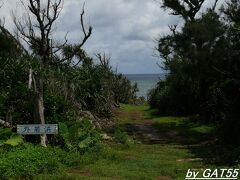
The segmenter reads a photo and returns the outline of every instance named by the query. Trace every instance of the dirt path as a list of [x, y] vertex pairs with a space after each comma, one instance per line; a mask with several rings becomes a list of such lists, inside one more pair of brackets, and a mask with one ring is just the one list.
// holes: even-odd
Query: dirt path
[[[184, 179], [187, 171], [189, 167], [196, 169], [205, 167], [205, 157], [202, 153], [205, 148], [199, 145], [198, 136], [196, 138], [193, 133], [188, 134], [188, 131], [196, 126], [194, 126], [183, 119], [176, 117], [160, 117], [154, 114], [153, 110], [149, 110], [149, 107], [144, 105], [140, 106], [124, 105], [116, 113], [116, 123], [108, 128], [109, 136], [110, 138], [118, 127], [123, 131], [128, 133], [130, 137], [134, 139], [134, 143], [130, 144], [120, 144], [110, 140], [109, 145], [106, 149], [108, 153], [101, 157], [94, 163], [87, 165], [83, 168], [70, 170], [70, 173], [77, 174], [87, 179], [97, 179], [100, 177], [106, 179], [157, 179], [161, 180]], [[198, 144], [190, 140], [194, 137]]]
[[123, 119], [127, 119], [128, 120], [124, 123], [123, 123], [126, 130], [129, 134], [133, 135], [136, 139], [141, 141], [142, 142], [148, 144], [158, 144], [168, 142], [172, 140], [181, 139], [181, 138], [176, 130], [161, 131], [160, 129], [165, 127], [159, 127], [159, 123], [158, 125], [150, 118], [145, 116], [144, 111], [138, 110], [134, 110], [126, 112], [122, 111], [117, 111], [117, 116], [119, 120]]

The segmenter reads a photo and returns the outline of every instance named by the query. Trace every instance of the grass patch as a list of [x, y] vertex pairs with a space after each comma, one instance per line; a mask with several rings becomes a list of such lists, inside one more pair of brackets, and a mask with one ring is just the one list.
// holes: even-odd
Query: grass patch
[[[115, 128], [115, 133], [113, 133], [114, 141], [105, 144], [99, 153], [85, 153], [84, 155], [73, 153], [68, 153], [62, 150], [56, 149], [51, 149], [40, 159], [39, 163], [47, 166], [50, 164], [52, 169], [57, 167], [55, 175], [52, 171], [34, 171], [38, 168], [33, 168], [34, 179], [40, 180], [55, 179], [73, 180], [78, 179], [151, 179], [184, 179], [188, 169], [193, 169], [220, 168], [220, 167], [206, 160], [210, 154], [210, 148], [201, 145], [201, 143], [208, 139], [214, 130], [212, 126], [203, 125], [191, 119], [183, 117], [159, 117], [146, 105], [135, 106], [131, 105], [122, 105], [121, 109], [118, 115], [118, 129]], [[129, 124], [143, 127], [145, 124], [158, 130], [164, 141], [154, 144], [147, 144], [141, 143], [141, 139], [131, 143], [130, 147], [125, 145], [132, 137], [125, 132], [124, 126]], [[19, 157], [27, 159], [26, 163], [30, 164], [33, 159], [38, 159], [38, 157], [27, 151], [23, 151]], [[5, 161], [14, 160], [17, 156], [16, 152], [3, 153], [1, 157], [3, 166]], [[45, 151], [40, 146], [32, 152]], [[25, 171], [23, 166], [16, 172]], [[50, 163], [43, 159], [50, 157]], [[51, 164], [53, 159], [55, 164]], [[43, 167], [41, 165], [36, 167]], [[29, 160], [29, 154], [31, 157]]]
[[121, 146], [112, 146], [111, 149], [116, 155], [114, 159], [110, 158], [100, 159], [95, 163], [84, 167], [84, 170], [90, 170], [92, 178], [96, 177], [100, 179], [109, 178], [132, 179], [155, 179], [161, 176], [166, 176], [179, 179], [183, 179], [185, 177], [186, 169], [191, 168], [202, 168], [205, 166], [200, 162], [191, 162], [177, 161], [184, 158], [189, 158], [193, 156], [189, 154], [188, 150], [178, 146], [168, 145], [149, 145], [137, 144], [129, 149], [122, 149]]
[[[185, 144], [177, 139], [176, 136], [173, 136], [172, 142], [165, 141], [165, 142], [157, 144], [150, 144], [136, 143], [136, 142], [127, 148], [120, 144], [111, 144], [105, 149], [105, 153], [95, 162], [72, 170], [70, 174], [74, 176], [78, 175], [80, 179], [159, 179], [163, 178], [174, 179], [184, 179], [187, 171], [189, 168], [194, 169], [215, 168], [215, 165], [207, 164]], [[156, 115], [154, 110], [149, 110], [149, 106], [145, 105], [136, 106], [130, 105], [122, 105], [120, 114], [118, 114], [118, 123], [123, 127], [127, 124], [145, 124], [145, 123], [154, 125], [165, 137], [172, 132], [177, 132], [180, 136], [180, 140], [187, 140], [189, 144], [195, 142], [199, 143], [212, 131], [211, 127], [199, 124], [184, 117], [159, 117]], [[120, 132], [119, 138], [122, 137]]]
[[61, 172], [62, 168], [62, 165], [60, 161], [58, 156], [56, 154], [62, 153], [62, 150], [61, 150], [57, 148], [44, 148], [39, 146], [35, 146], [28, 144], [26, 144], [26, 145], [12, 149], [11, 151], [5, 153], [1, 156], [0, 157], [0, 178], [7, 178], [28, 177], [32, 177], [37, 174], [46, 173], [57, 173]]
[[125, 104], [121, 104], [121, 110], [124, 112], [139, 111], [144, 111], [149, 110], [149, 106], [147, 104], [139, 105], [135, 105]]
[[191, 130], [191, 131], [200, 133], [204, 134], [208, 134], [214, 131], [216, 129], [212, 126], [202, 125], [197, 126], [189, 129]]
[[187, 119], [189, 118], [183, 117], [158, 117], [156, 118], [152, 118], [153, 121], [157, 123], [175, 123], [177, 125], [181, 124], [189, 120]]

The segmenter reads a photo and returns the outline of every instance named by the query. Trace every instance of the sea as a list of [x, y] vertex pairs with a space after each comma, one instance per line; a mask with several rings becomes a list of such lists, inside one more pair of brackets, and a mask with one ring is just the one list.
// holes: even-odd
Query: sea
[[165, 74], [125, 74], [126, 78], [130, 80], [132, 84], [137, 83], [139, 91], [137, 92], [137, 96], [140, 97], [145, 97], [143, 98], [147, 99], [147, 95], [150, 89], [154, 88], [156, 86], [160, 79], [163, 79], [165, 76]]

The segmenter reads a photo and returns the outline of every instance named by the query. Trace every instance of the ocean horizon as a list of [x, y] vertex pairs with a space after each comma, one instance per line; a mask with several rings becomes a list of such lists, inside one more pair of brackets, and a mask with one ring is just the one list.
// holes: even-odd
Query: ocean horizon
[[145, 97], [143, 98], [147, 99], [147, 95], [149, 91], [150, 90], [154, 88], [156, 86], [160, 79], [164, 79], [165, 75], [164, 73], [161, 73], [157, 74], [123, 74], [127, 77], [126, 78], [130, 80], [132, 84], [137, 83], [139, 91], [136, 93], [138, 97]]

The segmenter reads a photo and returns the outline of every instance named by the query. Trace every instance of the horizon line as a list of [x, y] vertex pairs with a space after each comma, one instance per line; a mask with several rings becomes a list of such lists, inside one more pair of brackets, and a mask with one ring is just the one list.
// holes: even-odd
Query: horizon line
[[155, 75], [166, 74], [162, 72], [163, 73], [121, 73], [124, 75]]

